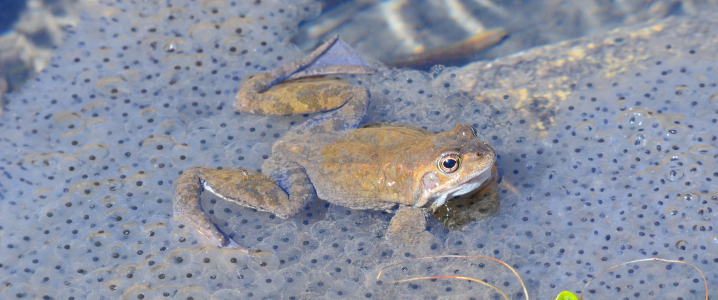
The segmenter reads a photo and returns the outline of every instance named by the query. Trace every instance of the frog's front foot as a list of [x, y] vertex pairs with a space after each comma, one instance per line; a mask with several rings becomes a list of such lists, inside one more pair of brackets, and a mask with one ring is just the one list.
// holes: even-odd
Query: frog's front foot
[[258, 251], [253, 251], [241, 246], [234, 241], [212, 222], [202, 208], [200, 200], [201, 193], [206, 190], [227, 201], [259, 210], [271, 212], [282, 218], [286, 218], [297, 213], [308, 202], [312, 200], [315, 194], [313, 189], [302, 169], [297, 166], [291, 165], [284, 170], [282, 176], [290, 181], [286, 183], [284, 188], [271, 176], [253, 170], [241, 168], [234, 168], [230, 170], [220, 170], [201, 167], [190, 168], [175, 179], [175, 188], [174, 217], [183, 217], [192, 222], [199, 233], [211, 240], [216, 242], [220, 247], [241, 249], [246, 251], [250, 254], [259, 255]]
[[430, 232], [426, 231], [426, 219], [427, 213], [421, 209], [413, 207], [400, 207], [397, 211], [395, 215], [391, 220], [390, 225], [387, 231], [387, 239], [390, 245], [396, 248], [407, 249], [415, 249], [423, 247], [429, 248], [431, 244], [437, 240]]

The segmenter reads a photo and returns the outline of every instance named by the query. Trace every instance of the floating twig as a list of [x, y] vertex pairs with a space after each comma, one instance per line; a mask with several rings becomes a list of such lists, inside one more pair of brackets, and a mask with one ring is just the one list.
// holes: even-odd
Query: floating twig
[[[449, 258], [483, 258], [498, 262], [510, 269], [519, 280], [523, 290], [526, 300], [529, 299], [527, 291], [523, 281], [514, 268], [502, 261], [491, 257], [476, 255], [477, 256], [461, 255], [443, 255], [441, 256], [435, 256], [425, 257], [408, 260], [385, 266], [381, 269], [377, 277], [377, 281], [383, 273], [384, 269], [395, 266], [415, 261], [432, 259]], [[506, 294], [496, 287], [480, 280], [474, 278], [458, 276], [434, 276], [430, 277], [423, 277], [413, 278], [389, 282], [387, 283], [402, 283], [416, 280], [435, 279], [454, 279], [467, 280], [479, 283], [489, 287], [501, 294], [505, 299], [509, 299]]]

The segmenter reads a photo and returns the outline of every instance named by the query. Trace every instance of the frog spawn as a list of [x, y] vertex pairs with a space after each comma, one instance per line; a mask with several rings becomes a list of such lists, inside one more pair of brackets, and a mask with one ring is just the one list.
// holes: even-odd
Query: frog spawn
[[[709, 86], [712, 78], [700, 75], [711, 72], [713, 66], [686, 68], [666, 54], [652, 62], [661, 69], [626, 74], [606, 84], [616, 87], [606, 89], [586, 79], [574, 101], [564, 103], [562, 123], [551, 129], [545, 143], [535, 152], [537, 156], [555, 156], [544, 166], [549, 170], [537, 187], [543, 187], [525, 199], [534, 201], [536, 196], [550, 201], [539, 205], [547, 215], [559, 216], [563, 227], [557, 233], [568, 238], [558, 254], [584, 266], [565, 269], [566, 275], [587, 275], [607, 268], [616, 263], [646, 257], [673, 257], [693, 263], [704, 270], [716, 261], [711, 244], [714, 238], [710, 220], [715, 219], [714, 202], [706, 199], [715, 193], [712, 182], [715, 178], [715, 136], [710, 129], [716, 121], [716, 111], [708, 100], [713, 90], [700, 88]], [[601, 279], [601, 285], [589, 291], [592, 297], [613, 298], [626, 293], [670, 298], [685, 297], [687, 290], [698, 290], [696, 297], [702, 297], [703, 284], [698, 274], [686, 266], [640, 264], [625, 272], [620, 272]], [[659, 279], [646, 276], [653, 271], [633, 272], [640, 268], [657, 269], [661, 272], [685, 272], [690, 280], [673, 282], [669, 277]], [[667, 84], [668, 81], [684, 83], [690, 88], [677, 89]], [[632, 85], [629, 76], [640, 77], [643, 85]], [[524, 222], [530, 220], [530, 213], [526, 209]], [[530, 159], [531, 153], [513, 162]], [[517, 168], [512, 174], [520, 174], [524, 171]], [[596, 250], [589, 249], [589, 244], [598, 246]], [[565, 268], [557, 265], [562, 274]], [[614, 105], [606, 105], [616, 98]], [[583, 178], [577, 174], [589, 174]]]
[[[541, 286], [539, 294], [548, 297], [573, 284], [562, 278], [590, 278], [617, 263], [647, 257], [669, 257], [693, 263], [706, 272], [718, 261], [715, 255], [716, 235], [711, 223], [715, 216], [715, 181], [716, 136], [710, 130], [716, 121], [716, 108], [714, 103], [715, 79], [708, 76], [715, 66], [698, 64], [688, 68], [670, 52], [658, 52], [657, 57], [649, 62], [657, 67], [625, 74], [610, 81], [598, 78], [586, 78], [579, 82], [577, 91], [562, 104], [561, 114], [555, 117], [558, 122], [543, 139], [536, 139], [516, 130], [517, 124], [525, 124], [515, 116], [509, 115], [513, 131], [505, 135], [488, 139], [501, 157], [506, 184], [499, 189], [502, 207], [497, 217], [471, 224], [461, 232], [450, 232], [443, 246], [456, 252], [511, 257], [511, 263], [535, 266], [519, 273], [530, 282], [536, 282], [534, 276], [551, 276], [550, 282], [538, 281]], [[699, 274], [687, 266], [643, 263], [612, 273], [589, 291], [593, 297], [610, 298], [626, 295], [670, 298], [703, 297], [703, 283]], [[405, 283], [403, 293], [423, 288], [428, 284], [420, 282]], [[403, 276], [394, 273], [390, 279], [424, 276], [425, 272], [415, 271]], [[656, 278], [649, 274], [685, 274], [686, 280], [676, 280], [671, 276]], [[540, 252], [559, 259], [530, 259]], [[683, 47], [681, 54], [694, 54], [695, 50]], [[501, 124], [498, 117], [484, 124]], [[435, 291], [441, 284], [432, 284], [429, 290]], [[517, 283], [508, 283], [512, 287], [518, 292]], [[449, 275], [445, 272], [428, 275]], [[500, 106], [491, 107], [500, 112]], [[494, 249], [486, 249], [488, 243]]]
[[[207, 196], [202, 199], [214, 222], [240, 242], [274, 252], [275, 256], [258, 258], [201, 247], [205, 243], [184, 224], [171, 219], [172, 181], [179, 172], [193, 165], [236, 165], [258, 170], [274, 142], [288, 129], [312, 116], [269, 118], [237, 114], [228, 107], [240, 77], [266, 69], [301, 56], [296, 50], [278, 45], [277, 40], [288, 34], [279, 21], [295, 24], [317, 12], [313, 4], [291, 6], [263, 1], [259, 6], [227, 3], [224, 8], [188, 2], [186, 11], [163, 10], [154, 2], [116, 5], [157, 18], [135, 23], [136, 14], [113, 11], [115, 19], [97, 20], [71, 34], [55, 65], [12, 99], [2, 121], [2, 176], [0, 220], [0, 281], [7, 287], [2, 296], [74, 298], [201, 298], [322, 297], [375, 298], [439, 296], [489, 298], [494, 294], [475, 284], [448, 280], [424, 281], [395, 285], [386, 282], [422, 274], [470, 276], [488, 280], [519, 299], [520, 285], [503, 267], [486, 262], [437, 261], [429, 269], [421, 264], [386, 271], [387, 278], [373, 279], [381, 266], [416, 257], [452, 253], [485, 255], [505, 260], [516, 267], [537, 298], [548, 298], [593, 276], [617, 262], [653, 256], [683, 259], [699, 266], [711, 277], [716, 258], [715, 211], [714, 134], [704, 129], [715, 123], [715, 79], [709, 69], [712, 62], [693, 63], [664, 52], [659, 66], [657, 57], [650, 68], [629, 71], [614, 84], [600, 77], [583, 79], [555, 117], [556, 123], [541, 138], [499, 98], [490, 104], [473, 101], [459, 91], [460, 69], [433, 68], [428, 74], [414, 71], [384, 71], [374, 75], [350, 77], [353, 84], [367, 86], [374, 97], [366, 121], [405, 121], [436, 131], [449, 130], [458, 122], [474, 124], [480, 137], [496, 148], [505, 177], [498, 189], [502, 205], [495, 216], [469, 224], [461, 231], [445, 232], [437, 222], [429, 222], [429, 232], [439, 237], [418, 248], [404, 249], [389, 247], [385, 231], [392, 214], [374, 211], [355, 211], [318, 201], [288, 221]], [[590, 292], [597, 297], [613, 298], [617, 295], [701, 297], [702, 282], [679, 266], [641, 264], [616, 271]], [[222, 16], [233, 13], [257, 20], [237, 31], [197, 26], [180, 41], [153, 44], [147, 39], [173, 30], [188, 33], [192, 24], [176, 21], [191, 17], [222, 25]], [[196, 54], [200, 51], [216, 59], [165, 59], [175, 54]], [[203, 30], [231, 42], [215, 44], [199, 31]], [[71, 119], [54, 117], [63, 111], [74, 112]], [[86, 52], [73, 56], [76, 47], [89, 47]], [[259, 33], [278, 32], [276, 41]], [[694, 49], [673, 47], [685, 56]], [[105, 118], [109, 123], [89, 122], [91, 118]], [[107, 26], [119, 22], [133, 27]]]

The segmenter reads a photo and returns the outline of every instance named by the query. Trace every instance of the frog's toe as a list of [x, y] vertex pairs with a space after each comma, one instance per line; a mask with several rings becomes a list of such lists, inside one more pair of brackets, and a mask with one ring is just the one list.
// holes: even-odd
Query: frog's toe
[[275, 255], [271, 252], [271, 251], [259, 249], [250, 249], [242, 246], [233, 241], [231, 238], [227, 238], [227, 244], [220, 247], [225, 249], [232, 250], [237, 250], [245, 253], [250, 256], [257, 257], [266, 257]]
[[241, 246], [230, 238], [228, 236], [224, 241], [224, 243], [220, 243], [220, 247], [224, 248], [237, 249], [247, 249]]
[[247, 254], [254, 257], [264, 257], [273, 256], [273, 253], [269, 251], [265, 250], [255, 249], [257, 250], [249, 250], [248, 249]]

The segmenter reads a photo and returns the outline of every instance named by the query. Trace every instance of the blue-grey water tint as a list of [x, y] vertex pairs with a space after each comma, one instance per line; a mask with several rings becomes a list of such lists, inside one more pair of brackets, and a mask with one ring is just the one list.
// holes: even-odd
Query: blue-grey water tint
[[21, 11], [25, 8], [26, 2], [24, 1], [4, 1], [0, 6], [0, 35], [10, 30], [14, 24], [17, 20]]
[[[190, 1], [165, 6], [164, 2], [124, 2], [88, 6], [83, 26], [70, 35], [57, 53], [53, 65], [13, 96], [2, 117], [0, 141], [0, 279], [3, 298], [110, 299], [350, 298], [492, 298], [498, 295], [480, 284], [448, 279], [389, 284], [393, 280], [422, 276], [453, 275], [485, 279], [516, 299], [522, 298], [518, 281], [504, 266], [482, 259], [439, 260], [391, 268], [377, 281], [380, 267], [408, 259], [441, 254], [484, 255], [501, 259], [518, 269], [532, 298], [549, 299], [565, 289], [574, 291], [612, 265], [633, 259], [656, 257], [681, 260], [700, 266], [715, 291], [718, 248], [715, 225], [716, 136], [715, 15], [673, 20], [537, 49], [489, 63], [480, 63], [460, 69], [435, 69], [429, 73], [407, 70], [383, 70], [376, 74], [349, 78], [371, 90], [373, 101], [366, 121], [406, 121], [437, 131], [451, 129], [457, 123], [476, 124], [479, 136], [497, 149], [505, 175], [500, 187], [501, 207], [497, 214], [453, 232], [444, 231], [436, 221], [429, 222], [434, 238], [412, 249], [392, 248], [384, 235], [392, 214], [370, 211], [353, 211], [317, 200], [305, 211], [287, 220], [208, 197], [203, 202], [215, 222], [241, 244], [274, 251], [273, 257], [256, 258], [214, 248], [181, 223], [172, 220], [172, 180], [181, 170], [194, 165], [259, 167], [271, 153], [271, 145], [289, 129], [312, 116], [269, 118], [236, 113], [230, 109], [239, 80], [249, 73], [268, 70], [304, 55], [296, 47], [283, 43], [301, 20], [316, 16], [318, 9], [313, 3]], [[620, 268], [596, 280], [589, 289], [595, 299], [630, 298], [703, 299], [705, 285], [696, 270], [682, 264], [645, 263]]]

